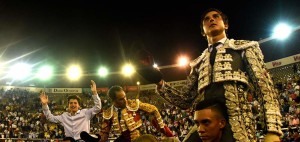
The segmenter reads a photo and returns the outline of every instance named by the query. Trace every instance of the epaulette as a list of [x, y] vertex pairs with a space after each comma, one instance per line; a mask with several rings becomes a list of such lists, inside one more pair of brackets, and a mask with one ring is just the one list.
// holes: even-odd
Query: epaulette
[[158, 111], [157, 107], [151, 104], [145, 103], [140, 103], [140, 109], [146, 112], [151, 113], [155, 111]]
[[130, 100], [132, 99], [128, 100], [127, 101], [127, 105], [126, 106], [129, 111], [137, 111], [139, 109], [140, 103], [139, 99]]
[[193, 67], [195, 66], [204, 58], [205, 54], [208, 50], [209, 49], [205, 49], [200, 56], [195, 59], [194, 60], [190, 62], [190, 66]]
[[242, 40], [238, 40], [230, 39], [228, 43], [229, 47], [228, 45], [228, 48], [231, 48], [235, 50], [241, 50], [246, 49], [250, 47], [254, 47], [252, 46], [258, 47], [259, 45], [257, 41]]
[[107, 109], [103, 111], [103, 118], [106, 119], [110, 119], [113, 115], [113, 105]]

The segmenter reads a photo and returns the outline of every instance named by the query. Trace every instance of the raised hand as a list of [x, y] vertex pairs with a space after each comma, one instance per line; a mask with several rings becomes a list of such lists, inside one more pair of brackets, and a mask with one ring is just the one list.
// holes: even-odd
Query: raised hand
[[40, 94], [40, 98], [42, 105], [47, 105], [48, 103], [48, 97], [43, 90]]
[[91, 85], [90, 85], [92, 93], [94, 94], [92, 95], [97, 95], [97, 91], [96, 84], [92, 79], [91, 81]]
[[159, 84], [159, 82], [163, 79], [163, 75], [160, 71], [160, 70], [151, 66], [140, 66], [137, 70], [137, 71], [143, 78], [151, 83]]
[[154, 61], [153, 57], [150, 52], [146, 51], [147, 50], [140, 48], [142, 49], [136, 49], [135, 53], [133, 54], [131, 58], [131, 62], [135, 64], [137, 66], [137, 70], [136, 70], [139, 75], [143, 77], [143, 78], [151, 83], [153, 83], [157, 84], [163, 79], [163, 75], [158, 68], [155, 68], [153, 67]]

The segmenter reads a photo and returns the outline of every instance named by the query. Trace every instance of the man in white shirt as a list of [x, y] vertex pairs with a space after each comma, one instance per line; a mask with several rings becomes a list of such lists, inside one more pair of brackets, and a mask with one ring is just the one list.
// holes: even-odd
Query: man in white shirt
[[94, 101], [94, 106], [93, 108], [85, 109], [81, 109], [80, 111], [80, 106], [81, 100], [79, 96], [75, 95], [68, 97], [68, 112], [64, 112], [64, 113], [60, 115], [54, 116], [49, 109], [48, 105], [49, 99], [48, 101], [48, 96], [43, 92], [41, 93], [40, 98], [42, 105], [43, 111], [47, 119], [48, 120], [52, 122], [61, 124], [64, 128], [65, 133], [65, 137], [70, 137], [77, 141], [81, 139], [79, 134], [83, 131], [84, 131], [88, 133], [90, 132], [90, 121], [95, 115], [101, 111], [101, 101], [97, 93], [96, 87], [96, 83], [92, 80], [91, 81], [91, 90], [93, 94], [92, 97]]

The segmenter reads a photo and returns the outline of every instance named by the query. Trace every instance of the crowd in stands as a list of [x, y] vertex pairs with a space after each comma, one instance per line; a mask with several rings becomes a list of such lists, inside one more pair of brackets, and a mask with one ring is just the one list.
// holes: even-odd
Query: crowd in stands
[[[64, 136], [64, 132], [63, 127], [58, 124], [51, 123], [45, 119], [42, 111], [38, 93], [30, 92], [26, 90], [14, 88], [8, 90], [0, 89], [0, 138], [12, 138], [41, 139], [62, 139]], [[284, 136], [282, 138], [283, 141], [287, 141], [300, 140], [299, 132], [300, 104], [299, 86], [300, 82], [297, 78], [289, 79], [286, 83], [277, 84], [278, 91], [279, 95], [278, 99], [281, 105], [281, 112], [283, 120], [282, 120]], [[189, 131], [193, 125], [193, 113], [189, 110], [182, 110], [166, 102], [153, 91], [142, 91], [139, 99], [143, 102], [149, 103], [157, 106], [160, 111], [164, 121], [172, 131], [175, 136], [182, 140]], [[60, 114], [67, 110], [67, 98], [69, 94], [48, 94], [50, 102], [49, 107], [53, 114]], [[154, 134], [159, 137], [160, 133], [152, 126], [146, 117], [146, 115], [141, 115], [144, 122], [142, 126], [142, 133]], [[263, 127], [263, 123], [260, 122], [259, 113], [260, 106], [254, 97], [249, 97], [250, 104], [253, 106], [253, 111], [256, 115], [257, 125], [258, 129]], [[99, 132], [99, 124], [102, 120], [102, 114], [98, 113], [92, 120], [91, 125], [91, 133], [96, 134]], [[94, 106], [89, 93], [84, 93], [79, 95], [83, 100], [82, 107], [86, 108]], [[99, 93], [102, 102], [103, 108], [107, 108], [111, 103], [104, 93]], [[127, 98], [135, 98], [135, 93], [129, 94]], [[262, 133], [257, 133], [257, 137], [262, 137]], [[116, 137], [112, 135], [109, 137]]]
[[281, 112], [283, 120], [283, 124], [282, 128], [286, 128], [284, 130], [284, 140], [289, 141], [295, 140], [296, 141], [300, 141], [300, 137], [299, 134], [300, 130], [299, 128], [300, 108], [300, 97], [299, 92], [300, 80], [292, 79], [285, 84], [281, 85], [279, 85], [280, 90], [279, 93], [280, 94], [279, 98], [281, 106]]

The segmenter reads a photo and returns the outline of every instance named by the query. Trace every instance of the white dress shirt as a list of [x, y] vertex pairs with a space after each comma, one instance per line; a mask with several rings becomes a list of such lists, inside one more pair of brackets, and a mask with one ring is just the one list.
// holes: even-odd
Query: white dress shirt
[[90, 131], [90, 121], [95, 115], [101, 111], [101, 101], [98, 95], [92, 95], [92, 97], [94, 101], [94, 106], [93, 108], [78, 110], [76, 114], [73, 116], [68, 112], [64, 112], [64, 113], [60, 115], [54, 116], [49, 109], [48, 105], [43, 105], [43, 111], [47, 119], [48, 120], [52, 122], [61, 124], [64, 128], [66, 138], [67, 137], [71, 137], [75, 139], [75, 140], [82, 139], [80, 138], [80, 134], [82, 131], [86, 131], [88, 134]]

